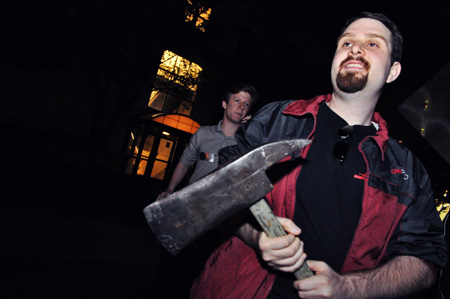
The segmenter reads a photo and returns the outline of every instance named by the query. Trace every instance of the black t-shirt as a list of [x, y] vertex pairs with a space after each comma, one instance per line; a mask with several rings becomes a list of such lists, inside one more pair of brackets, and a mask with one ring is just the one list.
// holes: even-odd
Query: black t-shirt
[[[337, 142], [341, 141], [339, 129], [347, 125], [346, 121], [335, 113], [323, 102], [320, 106], [318, 114], [314, 139], [312, 143], [296, 185], [296, 201], [294, 217], [294, 221], [302, 230], [300, 238], [304, 243], [304, 249], [309, 259], [314, 260], [324, 261], [337, 272], [340, 271], [351, 243], [360, 217], [364, 184], [364, 175], [366, 171], [366, 165], [363, 157], [358, 148], [359, 144], [366, 136], [376, 134], [375, 126], [363, 126], [355, 125], [349, 139], [349, 149], [342, 164], [333, 154], [333, 148]], [[292, 287], [293, 278], [292, 274], [277, 273], [277, 278], [268, 298], [298, 298], [297, 294]]]

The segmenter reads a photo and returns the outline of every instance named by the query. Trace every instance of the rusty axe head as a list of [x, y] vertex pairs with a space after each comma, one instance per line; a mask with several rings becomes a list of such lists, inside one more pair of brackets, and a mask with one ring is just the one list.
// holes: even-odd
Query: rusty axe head
[[269, 192], [273, 187], [265, 172], [267, 168], [294, 152], [299, 150], [312, 141], [298, 138], [297, 140], [284, 140], [270, 143], [260, 146], [232, 161], [225, 166], [197, 181], [159, 201], [152, 203], [144, 209], [144, 214], [150, 227], [163, 246], [174, 255], [207, 231], [237, 212], [250, 206]]

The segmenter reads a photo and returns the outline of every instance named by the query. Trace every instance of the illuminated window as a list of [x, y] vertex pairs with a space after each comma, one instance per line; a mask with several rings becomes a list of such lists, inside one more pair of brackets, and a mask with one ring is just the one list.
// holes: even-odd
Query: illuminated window
[[166, 115], [158, 116], [152, 120], [174, 128], [193, 134], [197, 131], [200, 126], [198, 123], [187, 117], [181, 115], [176, 115], [170, 114]]
[[211, 8], [209, 8], [205, 7], [193, 0], [188, 0], [188, 1], [185, 13], [186, 17], [185, 21], [188, 23], [192, 24], [195, 28], [202, 32], [205, 32], [205, 27], [208, 21], [211, 14]]
[[188, 60], [166, 49], [163, 54], [156, 78], [153, 90], [150, 96], [148, 107], [167, 113], [178, 113], [186, 115], [190, 114], [197, 90], [202, 69], [199, 65]]

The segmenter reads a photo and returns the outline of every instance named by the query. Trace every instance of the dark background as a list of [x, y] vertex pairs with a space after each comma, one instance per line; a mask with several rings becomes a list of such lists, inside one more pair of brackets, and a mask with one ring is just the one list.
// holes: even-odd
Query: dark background
[[[185, 1], [99, 1], [7, 1], [0, 5], [0, 68], [1, 180], [2, 184], [0, 220], [2, 271], [8, 279], [2, 281], [0, 296], [6, 298], [185, 298], [192, 276], [188, 252], [175, 258], [168, 255], [154, 238], [142, 215], [142, 209], [154, 200], [163, 187], [151, 185], [142, 178], [128, 177], [121, 173], [123, 134], [130, 119], [139, 114], [139, 106], [146, 101], [163, 51], [169, 49], [201, 65], [203, 69], [198, 99], [192, 117], [203, 125], [215, 124], [221, 117], [220, 94], [230, 83], [243, 81], [255, 84], [262, 98], [260, 104], [288, 98], [306, 98], [331, 91], [329, 73], [337, 35], [346, 17], [360, 11], [384, 12], [398, 24], [405, 37], [402, 73], [397, 81], [387, 86], [378, 109], [389, 123], [392, 136], [403, 141], [424, 163], [431, 176], [436, 195], [440, 200], [449, 183], [449, 165], [412, 127], [398, 112], [397, 107], [450, 62], [450, 1], [373, 1], [365, 3], [353, 3], [337, 1], [203, 1], [204, 5], [213, 9], [204, 34], [184, 23]], [[448, 99], [439, 99], [444, 106]]]

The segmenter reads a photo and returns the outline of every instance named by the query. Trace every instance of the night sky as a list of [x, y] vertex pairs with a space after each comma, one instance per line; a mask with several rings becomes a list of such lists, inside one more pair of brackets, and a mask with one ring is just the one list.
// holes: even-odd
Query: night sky
[[[404, 35], [402, 73], [397, 81], [387, 86], [380, 101], [379, 110], [389, 123], [392, 137], [403, 140], [420, 157], [434, 177], [448, 175], [448, 163], [440, 159], [420, 136], [411, 131], [411, 126], [397, 111], [398, 106], [431, 78], [450, 61], [450, 43], [447, 36], [450, 31], [450, 1], [365, 1], [361, 3], [342, 3], [338, 1], [260, 1], [252, 0], [230, 1], [206, 1], [204, 5], [212, 8], [211, 18], [204, 33], [196, 32], [184, 22], [185, 1], [53, 1], [42, 1], [12, 1], [2, 4], [0, 17], [3, 45], [0, 50], [2, 67], [0, 72], [3, 97], [0, 117], [7, 122], [24, 124], [36, 128], [54, 129], [87, 138], [101, 139], [106, 131], [123, 124], [124, 110], [131, 114], [136, 103], [146, 101], [161, 53], [167, 48], [201, 65], [204, 69], [197, 102], [197, 113], [191, 116], [203, 125], [215, 124], [221, 117], [220, 96], [224, 88], [234, 82], [249, 82], [258, 87], [262, 100], [260, 104], [283, 99], [306, 98], [331, 91], [329, 72], [337, 35], [345, 19], [360, 11], [383, 12], [397, 23]], [[109, 118], [107, 104], [113, 96], [118, 103], [115, 114]]]
[[160, 49], [173, 47], [204, 67], [204, 80], [208, 90], [212, 84], [224, 84], [234, 81], [250, 81], [258, 87], [265, 102], [288, 98], [306, 97], [330, 91], [329, 70], [338, 31], [347, 17], [364, 10], [382, 12], [392, 18], [399, 26], [405, 37], [401, 77], [386, 92], [394, 106], [403, 101], [449, 62], [450, 46], [445, 34], [450, 31], [450, 4], [446, 1], [426, 1], [413, 3], [406, 1], [368, 1], [363, 4], [344, 4], [337, 1], [267, 1], [205, 1], [213, 10], [206, 32], [192, 36], [202, 36], [196, 44], [191, 36], [187, 38], [180, 29], [184, 22], [184, 1], [99, 1], [54, 1], [48, 0], [37, 3], [33, 1], [12, 1], [1, 10], [3, 45], [2, 50], [2, 62], [31, 72], [44, 69], [61, 68], [73, 73], [80, 72], [82, 68], [112, 74], [125, 82], [130, 73], [145, 76], [145, 70], [139, 69], [139, 65], [149, 66], [148, 57], [160, 53]]

